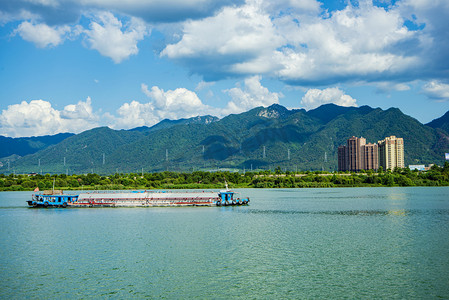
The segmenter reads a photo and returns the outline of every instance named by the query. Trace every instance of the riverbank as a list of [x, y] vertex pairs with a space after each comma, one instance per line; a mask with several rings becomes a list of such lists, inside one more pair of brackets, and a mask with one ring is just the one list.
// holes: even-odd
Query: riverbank
[[138, 174], [134, 173], [103, 176], [96, 174], [75, 174], [71, 175], [61, 174], [54, 175], [46, 174], [12, 174], [8, 175], [0, 174], [0, 191], [18, 191], [47, 190], [52, 188], [66, 190], [101, 190], [158, 189], [222, 189], [225, 185], [225, 179], [231, 188], [314, 188], [337, 187], [372, 187], [395, 186], [449, 186], [449, 165], [447, 161], [444, 167], [433, 166], [431, 170], [425, 172], [408, 170], [408, 168], [376, 173], [371, 171], [363, 171], [359, 173], [298, 172], [266, 171], [241, 173], [233, 172], [209, 172], [197, 171], [189, 173], [167, 172]]

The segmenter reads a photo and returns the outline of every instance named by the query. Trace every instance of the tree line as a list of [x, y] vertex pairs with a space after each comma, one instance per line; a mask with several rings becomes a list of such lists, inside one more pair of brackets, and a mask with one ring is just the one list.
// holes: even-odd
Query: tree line
[[333, 187], [370, 187], [393, 186], [449, 186], [449, 161], [442, 167], [435, 165], [428, 171], [411, 170], [407, 168], [383, 171], [382, 168], [376, 172], [371, 170], [354, 173], [344, 172], [329, 173], [320, 171], [312, 172], [298, 172], [282, 171], [279, 166], [273, 171], [269, 170], [243, 173], [223, 171], [213, 172], [202, 171], [186, 172], [171, 172], [167, 171], [155, 173], [118, 173], [107, 176], [102, 176], [94, 173], [73, 175], [59, 174], [55, 175], [45, 174], [0, 174], [0, 191], [26, 191], [38, 188], [42, 191], [51, 189], [76, 190], [110, 190], [143, 189], [219, 189], [225, 188], [225, 181], [232, 188], [310, 188]]

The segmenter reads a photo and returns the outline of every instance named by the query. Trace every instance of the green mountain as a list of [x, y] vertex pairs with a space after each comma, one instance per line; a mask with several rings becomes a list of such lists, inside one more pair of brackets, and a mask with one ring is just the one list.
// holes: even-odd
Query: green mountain
[[[374, 143], [390, 135], [405, 138], [405, 164], [417, 164], [442, 163], [445, 152], [449, 152], [449, 143], [442, 136], [443, 131], [422, 124], [412, 117], [405, 115], [397, 108], [385, 110], [363, 106], [358, 108], [352, 107], [340, 107], [329, 103], [313, 110], [289, 110], [282, 106], [259, 107], [243, 113], [230, 115], [220, 120], [209, 116], [197, 118], [197, 121], [164, 121], [156, 126], [129, 130], [114, 130], [104, 127], [90, 130], [66, 139], [60, 143], [14, 161], [15, 172], [39, 172], [80, 173], [93, 172], [106, 174], [118, 172], [141, 172], [169, 170], [176, 171], [223, 168], [256, 169], [273, 169], [278, 166], [290, 170], [337, 170], [337, 148], [352, 136], [363, 136], [370, 142]], [[4, 167], [0, 172], [6, 172]]]

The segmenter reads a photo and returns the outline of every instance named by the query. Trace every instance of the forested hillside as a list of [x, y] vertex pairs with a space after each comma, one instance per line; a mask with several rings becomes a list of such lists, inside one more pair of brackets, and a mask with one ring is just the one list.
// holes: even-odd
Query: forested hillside
[[[152, 127], [143, 127], [132, 130], [113, 130], [105, 127], [93, 129], [70, 137], [57, 144], [17, 160], [9, 168], [14, 168], [16, 172], [57, 173], [89, 173], [110, 174], [118, 172], [185, 171], [225, 168], [253, 170], [258, 169], [273, 169], [278, 166], [285, 170], [337, 170], [337, 148], [352, 136], [365, 137], [368, 142], [375, 142], [391, 135], [404, 138], [405, 148], [405, 164], [444, 164], [444, 152], [449, 152], [449, 141], [444, 130], [424, 125], [415, 119], [402, 113], [399, 109], [393, 108], [386, 110], [366, 106], [358, 107], [342, 107], [331, 104], [327, 104], [313, 110], [289, 110], [282, 106], [259, 107], [243, 113], [230, 115], [220, 120], [209, 116], [190, 119], [178, 122], [166, 120]], [[6, 172], [4, 165], [0, 172]], [[439, 126], [446, 126], [443, 121]]]

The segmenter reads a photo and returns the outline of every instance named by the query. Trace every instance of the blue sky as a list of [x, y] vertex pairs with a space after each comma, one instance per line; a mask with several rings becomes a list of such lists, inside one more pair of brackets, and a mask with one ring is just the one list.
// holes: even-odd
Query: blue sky
[[445, 0], [362, 1], [270, 0], [163, 0], [82, 0], [0, 0], [0, 135], [14, 137], [44, 135], [62, 132], [79, 132], [98, 126], [108, 126], [115, 129], [127, 129], [143, 125], [151, 126], [165, 118], [174, 119], [210, 114], [220, 117], [275, 103], [291, 108], [313, 109], [328, 102], [347, 106], [396, 107], [425, 124], [449, 111], [449, 2]]

